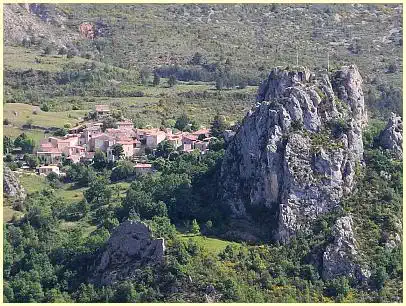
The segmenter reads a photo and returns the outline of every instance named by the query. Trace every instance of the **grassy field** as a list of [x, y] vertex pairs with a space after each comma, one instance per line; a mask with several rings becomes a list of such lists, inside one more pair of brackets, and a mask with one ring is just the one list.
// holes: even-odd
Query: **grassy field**
[[66, 58], [66, 56], [57, 55], [49, 56], [41, 56], [41, 52], [37, 50], [34, 50], [21, 47], [10, 46], [5, 49], [3, 54], [4, 62], [4, 70], [26, 70], [31, 69], [51, 72], [55, 72], [62, 71], [64, 66], [74, 63], [77, 64], [83, 64], [90, 61], [86, 59], [79, 57], [74, 57], [70, 59]]
[[200, 245], [208, 251], [214, 254], [217, 254], [224, 250], [227, 245], [240, 245], [236, 242], [226, 241], [224, 240], [197, 235], [183, 234], [182, 233], [181, 238], [182, 240], [187, 241], [190, 239], [194, 241]]
[[22, 212], [14, 210], [11, 206], [3, 206], [3, 222], [10, 222], [13, 218], [14, 215], [17, 218], [21, 217], [23, 214]]
[[19, 127], [11, 126], [3, 126], [3, 133], [4, 135], [9, 137], [14, 138], [18, 137], [20, 134], [25, 133], [28, 137], [32, 138], [37, 145], [38, 145], [40, 140], [44, 138], [46, 134], [41, 130], [35, 129], [24, 129]]
[[5, 103], [3, 109], [3, 117], [9, 121], [10, 125], [21, 127], [26, 124], [28, 120], [32, 119], [32, 125], [38, 126], [46, 128], [52, 127], [56, 127], [60, 128], [68, 123], [73, 126], [80, 121], [80, 120], [89, 110], [80, 110], [61, 112], [47, 112], [41, 111], [39, 107], [31, 105], [20, 103]]

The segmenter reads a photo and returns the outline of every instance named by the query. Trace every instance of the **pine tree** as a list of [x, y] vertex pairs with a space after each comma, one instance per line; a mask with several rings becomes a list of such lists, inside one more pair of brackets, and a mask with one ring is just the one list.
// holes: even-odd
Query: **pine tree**
[[154, 73], [153, 84], [154, 86], [158, 86], [160, 83], [160, 77], [156, 72]]
[[195, 234], [196, 235], [200, 234], [200, 227], [195, 218], [192, 222], [191, 229], [191, 233]]

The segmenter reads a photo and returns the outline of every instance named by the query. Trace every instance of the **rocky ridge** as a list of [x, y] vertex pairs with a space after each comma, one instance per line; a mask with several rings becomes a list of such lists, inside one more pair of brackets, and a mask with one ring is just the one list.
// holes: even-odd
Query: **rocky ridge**
[[250, 222], [254, 229], [258, 214], [269, 217], [268, 228], [273, 239], [286, 242], [300, 230], [306, 231], [313, 220], [318, 216], [328, 212], [339, 206], [340, 199], [353, 189], [356, 170], [362, 164], [363, 152], [362, 129], [367, 122], [367, 115], [362, 88], [362, 78], [356, 65], [344, 66], [330, 75], [322, 74], [317, 76], [304, 67], [293, 72], [278, 68], [273, 69], [268, 78], [258, 89], [257, 103], [244, 119], [241, 126], [227, 148], [222, 166], [222, 196], [225, 203], [229, 207], [233, 218]]
[[141, 222], [131, 221], [125, 221], [116, 228], [108, 240], [105, 251], [104, 251], [92, 277], [92, 281], [103, 285], [110, 284], [123, 279], [130, 279], [136, 273], [139, 268], [149, 264], [158, 264], [162, 262], [165, 250], [165, 246], [164, 239], [153, 239], [151, 232], [148, 226]]
[[64, 25], [67, 20], [67, 16], [62, 12], [49, 5], [43, 4], [26, 4], [10, 4], [4, 5], [4, 39], [6, 44], [19, 45], [26, 39], [31, 44], [34, 37], [37, 41], [44, 40], [56, 46], [56, 47], [67, 46], [74, 48], [73, 41], [79, 38], [79, 33], [74, 32], [72, 31]]
[[23, 202], [27, 195], [25, 190], [21, 185], [18, 179], [14, 174], [9, 167], [5, 166], [3, 166], [3, 190], [5, 197], [12, 201], [14, 204], [21, 203]]
[[368, 267], [364, 267], [359, 263], [357, 263], [357, 258], [358, 252], [357, 242], [354, 236], [353, 229], [353, 221], [351, 216], [346, 216], [338, 219], [333, 228], [334, 242], [327, 247], [323, 255], [323, 279], [331, 279], [340, 276], [345, 276], [354, 278], [362, 281], [367, 279], [372, 275]]

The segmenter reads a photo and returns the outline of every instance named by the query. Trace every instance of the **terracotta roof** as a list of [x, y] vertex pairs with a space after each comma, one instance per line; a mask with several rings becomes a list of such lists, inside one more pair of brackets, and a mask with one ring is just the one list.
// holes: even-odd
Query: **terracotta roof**
[[196, 141], [197, 140], [197, 136], [193, 135], [183, 135], [183, 138], [186, 139], [193, 141]]
[[62, 154], [62, 152], [57, 148], [52, 147], [50, 148], [44, 148], [43, 150], [39, 151], [36, 152], [38, 153], [58, 153]]
[[95, 105], [95, 110], [98, 112], [102, 112], [106, 111], [106, 112], [110, 111], [110, 109], [108, 105]]
[[52, 143], [47, 142], [42, 144], [41, 143], [40, 148], [49, 148], [53, 147]]
[[39, 166], [38, 169], [56, 169], [54, 168], [60, 169], [58, 168], [60, 167], [51, 165], [49, 166]]
[[98, 134], [94, 136], [93, 135], [92, 139], [110, 140], [114, 140], [114, 138], [112, 136], [104, 134]]
[[152, 164], [143, 164], [139, 163], [139, 164], [134, 165], [134, 168], [152, 168]]
[[134, 144], [134, 141], [132, 140], [120, 140], [116, 142], [119, 144], [126, 145], [130, 145]]
[[133, 123], [130, 121], [129, 120], [125, 121], [117, 122], [117, 125], [131, 125], [132, 127]]
[[194, 135], [209, 134], [210, 132], [210, 130], [208, 129], [201, 129], [192, 133]]

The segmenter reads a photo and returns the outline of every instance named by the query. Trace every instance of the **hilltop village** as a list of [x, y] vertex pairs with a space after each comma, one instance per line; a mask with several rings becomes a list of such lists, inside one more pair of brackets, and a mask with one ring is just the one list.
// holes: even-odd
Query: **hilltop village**
[[61, 176], [65, 173], [60, 173], [58, 165], [62, 163], [62, 158], [65, 158], [74, 164], [84, 162], [92, 162], [95, 153], [99, 150], [105, 153], [108, 161], [113, 162], [121, 158], [131, 160], [135, 162], [135, 171], [141, 173], [145, 173], [153, 171], [152, 164], [139, 162], [148, 154], [153, 154], [156, 150], [159, 144], [165, 141], [176, 150], [183, 152], [190, 152], [196, 150], [203, 154], [207, 151], [211, 140], [216, 137], [210, 137], [210, 129], [202, 129], [192, 132], [174, 131], [170, 128], [161, 129], [157, 128], [149, 128], [145, 129], [135, 128], [132, 122], [126, 119], [116, 122], [116, 127], [103, 129], [103, 119], [110, 116], [111, 111], [108, 105], [95, 105], [95, 120], [79, 125], [68, 130], [69, 133], [62, 137], [51, 136], [41, 140], [36, 154], [40, 162], [40, 166], [36, 169], [40, 175], [47, 175], [51, 172], [54, 172]]

